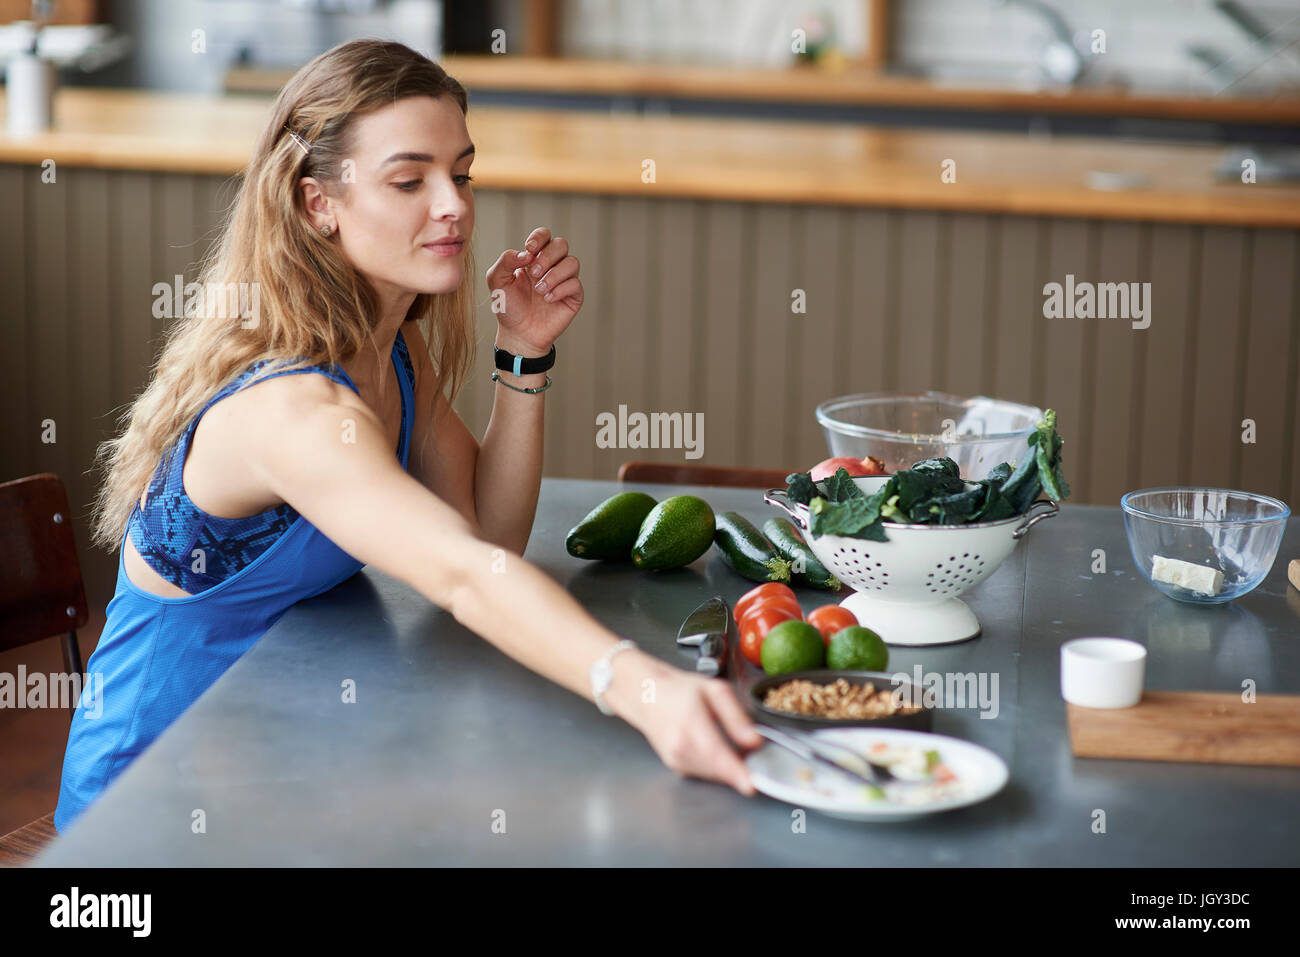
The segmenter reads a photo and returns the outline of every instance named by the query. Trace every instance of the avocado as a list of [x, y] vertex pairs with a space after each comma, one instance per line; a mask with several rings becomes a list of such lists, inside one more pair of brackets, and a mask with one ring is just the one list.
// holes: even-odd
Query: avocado
[[716, 526], [714, 512], [705, 500], [689, 495], [678, 495], [665, 500], [654, 507], [645, 518], [632, 550], [632, 560], [637, 567], [649, 570], [671, 569], [688, 565], [706, 552], [712, 544]]
[[581, 559], [625, 561], [629, 560], [643, 521], [656, 505], [655, 498], [640, 492], [623, 492], [609, 498], [590, 511], [566, 536], [566, 549], [570, 555]]

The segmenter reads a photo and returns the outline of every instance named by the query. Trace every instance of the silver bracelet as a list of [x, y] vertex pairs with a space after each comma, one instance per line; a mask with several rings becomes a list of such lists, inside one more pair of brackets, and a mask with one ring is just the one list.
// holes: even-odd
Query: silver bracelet
[[606, 692], [612, 683], [613, 677], [612, 659], [618, 652], [635, 647], [634, 642], [625, 639], [614, 645], [591, 666], [589, 673], [594, 701], [601, 712], [609, 717], [615, 713], [603, 702], [601, 695]]
[[531, 394], [536, 394], [544, 391], [552, 386], [552, 381], [549, 375], [545, 375], [545, 385], [534, 388], [526, 388], [514, 386], [502, 379], [498, 371], [494, 370], [491, 376], [492, 380], [498, 382], [515, 391]]

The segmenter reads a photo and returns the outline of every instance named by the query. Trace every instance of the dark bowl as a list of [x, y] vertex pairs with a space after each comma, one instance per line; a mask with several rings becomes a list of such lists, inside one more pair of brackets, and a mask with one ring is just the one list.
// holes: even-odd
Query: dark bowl
[[[932, 729], [933, 710], [925, 706], [922, 695], [910, 681], [904, 680], [895, 685], [892, 673], [854, 670], [815, 669], [763, 677], [750, 686], [747, 698], [752, 713], [766, 723], [782, 725], [793, 729], [808, 731], [827, 728], [862, 727], [895, 728], [928, 732]], [[771, 709], [762, 703], [768, 690], [792, 680], [807, 680], [820, 685], [831, 684], [841, 677], [853, 685], [874, 684], [878, 690], [893, 690], [906, 687], [906, 695], [922, 702], [921, 710], [912, 714], [898, 714], [875, 718], [857, 718], [835, 719], [809, 716]]]

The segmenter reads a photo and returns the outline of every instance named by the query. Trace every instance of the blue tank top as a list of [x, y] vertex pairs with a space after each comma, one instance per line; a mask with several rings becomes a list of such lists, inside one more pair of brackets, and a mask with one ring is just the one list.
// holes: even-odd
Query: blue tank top
[[[196, 507], [183, 488], [183, 471], [195, 431], [207, 408], [250, 383], [272, 360], [263, 360], [251, 366], [209, 400], [172, 447], [164, 454], [148, 487], [145, 507], [135, 506], [128, 520], [129, 537], [143, 560], [163, 578], [192, 595], [197, 595], [249, 565], [297, 519], [298, 512], [286, 503], [255, 515], [233, 519], [209, 515]], [[395, 364], [413, 380], [413, 369], [401, 334], [394, 341]], [[319, 371], [336, 382], [353, 386], [344, 372], [323, 366], [299, 371]], [[293, 372], [271, 372], [257, 381], [262, 381]], [[196, 553], [204, 559], [199, 570], [194, 569]]]
[[[200, 517], [199, 525], [241, 535], [240, 521], [262, 528], [273, 512], [287, 524], [249, 561], [216, 582], [202, 582], [204, 590], [186, 597], [160, 597], [137, 587], [126, 575], [120, 548], [117, 584], [98, 645], [86, 665], [88, 679], [71, 722], [54, 825], [62, 833], [100, 792], [297, 602], [320, 594], [347, 579], [364, 567], [300, 515], [286, 506], [243, 519], [223, 519], [203, 514], [183, 496], [183, 487], [174, 503], [174, 528], [189, 527], [192, 513]], [[391, 356], [400, 386], [402, 419], [399, 460], [407, 470], [414, 417], [414, 374], [403, 336], [398, 331]], [[242, 387], [261, 362], [219, 392], [194, 419], [183, 438], [186, 448], [199, 419], [212, 404]], [[321, 365], [272, 375], [317, 372], [360, 392], [342, 369]]]

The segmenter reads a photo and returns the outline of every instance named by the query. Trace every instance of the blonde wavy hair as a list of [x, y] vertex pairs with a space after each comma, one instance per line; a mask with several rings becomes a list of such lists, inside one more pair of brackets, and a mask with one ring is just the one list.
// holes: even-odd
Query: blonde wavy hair
[[[100, 445], [94, 460], [106, 470], [91, 515], [92, 544], [114, 550], [121, 543], [131, 512], [147, 486], [164, 452], [170, 449], [210, 398], [256, 360], [270, 360], [276, 371], [321, 363], [343, 363], [373, 341], [380, 301], [372, 286], [345, 260], [337, 244], [320, 235], [308, 222], [297, 183], [304, 175], [318, 179], [327, 195], [343, 191], [342, 160], [351, 152], [354, 123], [364, 115], [409, 96], [451, 96], [464, 113], [468, 108], [465, 88], [433, 61], [399, 43], [360, 39], [334, 48], [303, 66], [281, 91], [242, 180], [237, 198], [222, 220], [220, 238], [200, 267], [198, 281], [205, 289], [234, 289], [247, 282], [257, 291], [257, 321], [248, 329], [238, 310], [216, 309], [213, 297], [197, 297], [167, 331], [148, 385], [120, 417], [121, 435]], [[421, 322], [435, 371], [453, 403], [475, 362], [474, 265], [466, 244], [461, 283], [453, 293], [417, 295], [404, 320]], [[312, 147], [306, 155], [285, 127], [302, 136]]]

